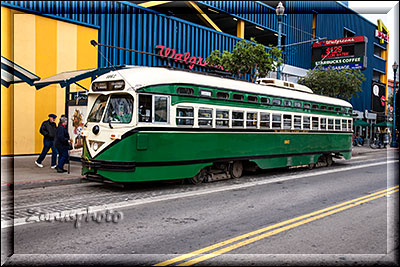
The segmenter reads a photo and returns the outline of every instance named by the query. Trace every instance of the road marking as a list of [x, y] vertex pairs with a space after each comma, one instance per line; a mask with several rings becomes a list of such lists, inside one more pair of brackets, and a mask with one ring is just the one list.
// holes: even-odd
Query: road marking
[[[197, 256], [201, 256], [175, 266], [189, 266], [197, 263], [217, 256], [230, 251], [265, 238], [299, 226], [325, 217], [362, 204], [375, 199], [380, 198], [399, 191], [399, 185], [391, 188], [383, 190], [351, 200], [323, 209], [316, 211], [291, 219], [279, 223], [236, 237], [224, 241], [177, 257], [154, 265], [152, 266], [165, 266]], [[217, 248], [228, 245], [233, 243], [234, 244], [205, 255], [203, 254]], [[252, 236], [256, 236], [249, 239], [236, 243], [234, 243]]]
[[[146, 204], [190, 197], [198, 196], [226, 191], [251, 187], [292, 180], [333, 173], [370, 167], [398, 162], [398, 160], [394, 160], [392, 161], [378, 162], [362, 165], [352, 166], [313, 172], [306, 172], [302, 174], [290, 175], [292, 176], [274, 178], [261, 181], [257, 181], [240, 184], [224, 186], [211, 189], [207, 188], [199, 190], [195, 192], [186, 192], [167, 195], [153, 197], [145, 199], [133, 200], [107, 204], [95, 206], [91, 206], [90, 209], [93, 212], [100, 212], [108, 210], [113, 210]], [[17, 218], [13, 220], [2, 220], [1, 224], [1, 228], [13, 227], [32, 223], [36, 220], [39, 220], [39, 216], [31, 216], [31, 221], [26, 222], [26, 218]], [[78, 215], [85, 214], [88, 207], [84, 208], [72, 209], [50, 213], [48, 214], [53, 217], [62, 212], [71, 212]]]

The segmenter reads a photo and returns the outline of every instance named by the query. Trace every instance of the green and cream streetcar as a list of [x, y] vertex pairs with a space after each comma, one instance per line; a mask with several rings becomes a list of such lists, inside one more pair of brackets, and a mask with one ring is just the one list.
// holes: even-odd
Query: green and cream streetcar
[[100, 76], [92, 83], [88, 96], [89, 112], [83, 133], [85, 139], [82, 160], [83, 166], [82, 173], [88, 177], [121, 182], [131, 182], [188, 178], [193, 183], [241, 177], [243, 169], [262, 169], [301, 165], [332, 164], [332, 157], [351, 158], [352, 136], [352, 105], [344, 100], [314, 94], [308, 87], [275, 79], [260, 79], [255, 83], [220, 77], [214, 75], [160, 67], [127, 67]]

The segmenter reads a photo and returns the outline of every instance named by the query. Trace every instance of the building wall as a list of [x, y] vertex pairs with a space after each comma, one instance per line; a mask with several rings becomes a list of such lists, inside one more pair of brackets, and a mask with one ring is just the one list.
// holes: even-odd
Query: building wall
[[[2, 7], [1, 12], [2, 22], [1, 55], [11, 60], [42, 78], [48, 77], [61, 72], [79, 69], [97, 68], [97, 51], [90, 44], [90, 39], [98, 40], [98, 30], [41, 16]], [[37, 154], [41, 152], [43, 139], [39, 132], [41, 124], [47, 117], [49, 113], [53, 113], [60, 117], [65, 111], [65, 89], [57, 85], [51, 85], [38, 90], [24, 82], [12, 85], [8, 88], [1, 86], [1, 135], [1, 155]], [[90, 80], [80, 82], [87, 88], [90, 84]], [[75, 87], [71, 85], [71, 91], [76, 91]]]

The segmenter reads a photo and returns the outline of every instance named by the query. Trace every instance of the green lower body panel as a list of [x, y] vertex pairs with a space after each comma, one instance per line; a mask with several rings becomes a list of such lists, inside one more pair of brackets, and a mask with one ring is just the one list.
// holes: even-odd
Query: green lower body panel
[[[98, 165], [83, 164], [82, 175], [95, 174], [116, 182], [127, 182], [164, 180], [188, 178], [195, 176], [201, 169], [213, 164], [213, 162], [242, 160], [255, 162], [262, 169], [301, 165], [312, 163], [316, 163], [321, 155], [333, 153], [342, 155], [346, 159], [351, 159], [352, 133], [321, 133], [287, 132], [186, 132], [149, 131], [136, 133], [116, 142], [92, 159], [84, 146], [83, 158], [91, 162], [97, 162]], [[107, 164], [118, 163], [118, 167], [107, 168]], [[125, 163], [133, 168], [123, 168]]]

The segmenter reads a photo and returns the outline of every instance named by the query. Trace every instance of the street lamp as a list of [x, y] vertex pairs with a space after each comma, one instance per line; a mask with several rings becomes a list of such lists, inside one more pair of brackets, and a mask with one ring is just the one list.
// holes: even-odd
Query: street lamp
[[392, 140], [391, 147], [397, 147], [396, 134], [396, 95], [396, 74], [398, 67], [398, 63], [397, 65], [396, 60], [392, 66], [394, 74], [394, 78], [393, 93], [393, 116], [392, 135]]
[[[281, 49], [281, 42], [282, 20], [285, 9], [281, 1], [278, 5], [275, 10], [277, 15], [278, 21], [278, 49]], [[278, 66], [277, 73], [277, 79], [280, 79], [281, 73], [280, 66]]]

